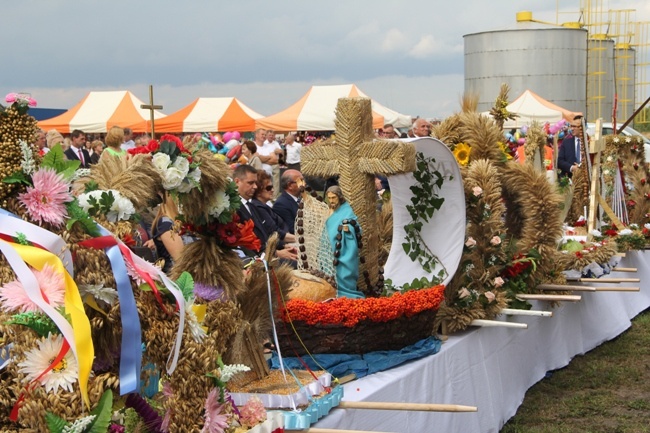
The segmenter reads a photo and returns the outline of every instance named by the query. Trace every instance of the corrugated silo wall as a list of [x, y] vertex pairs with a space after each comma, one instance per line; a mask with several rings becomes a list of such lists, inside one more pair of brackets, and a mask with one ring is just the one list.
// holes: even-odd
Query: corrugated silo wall
[[478, 112], [487, 111], [493, 106], [502, 82], [510, 86], [510, 100], [514, 99], [527, 89], [531, 90], [548, 100], [569, 110], [586, 112], [587, 30], [557, 27], [552, 28], [507, 30], [478, 33], [464, 36], [465, 60], [465, 91], [479, 93]]
[[614, 48], [615, 67], [615, 79], [618, 102], [617, 115], [617, 121], [618, 125], [622, 125], [634, 112], [636, 108], [635, 91], [635, 75], [636, 51], [632, 48]]
[[587, 77], [587, 109], [586, 111], [587, 119], [592, 122], [599, 118], [603, 118], [606, 122], [611, 121], [614, 95], [614, 41], [610, 39], [589, 39], [588, 44]]

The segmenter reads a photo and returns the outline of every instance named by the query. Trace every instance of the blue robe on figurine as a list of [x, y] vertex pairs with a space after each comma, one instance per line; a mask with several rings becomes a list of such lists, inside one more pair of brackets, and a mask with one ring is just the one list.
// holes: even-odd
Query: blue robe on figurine
[[[354, 225], [347, 223], [348, 231], [342, 230], [340, 233], [342, 237], [341, 242], [340, 256], [336, 267], [337, 297], [358, 298], [365, 298], [364, 294], [357, 289], [357, 282], [359, 275], [359, 250], [356, 238], [356, 230], [361, 230], [358, 224]], [[337, 242], [336, 237], [339, 233], [338, 229], [339, 225], [343, 225], [343, 220], [358, 220], [352, 209], [348, 202], [344, 202], [334, 211], [326, 221], [325, 228], [333, 250]]]

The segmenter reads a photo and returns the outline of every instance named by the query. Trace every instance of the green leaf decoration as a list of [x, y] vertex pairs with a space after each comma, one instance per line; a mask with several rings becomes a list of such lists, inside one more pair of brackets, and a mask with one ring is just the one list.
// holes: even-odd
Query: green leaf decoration
[[194, 296], [194, 282], [192, 277], [189, 272], [183, 271], [179, 277], [176, 282], [179, 288], [183, 294], [184, 299], [187, 301]]
[[30, 312], [20, 313], [13, 315], [7, 323], [14, 325], [20, 325], [25, 326], [31, 329], [41, 337], [47, 337], [49, 333], [55, 334], [59, 334], [60, 332], [58, 328], [48, 316], [42, 313]]
[[66, 206], [68, 213], [69, 219], [66, 226], [69, 231], [74, 224], [75, 223], [80, 223], [85, 231], [92, 237], [96, 237], [100, 236], [100, 232], [95, 221], [91, 219], [87, 212], [79, 205], [76, 198], [72, 201], [67, 203]]
[[100, 207], [104, 212], [102, 213], [108, 213], [110, 210], [112, 206], [115, 201], [115, 197], [111, 191], [105, 191], [107, 192], [102, 192], [99, 202]]
[[30, 246], [31, 244], [24, 233], [18, 232], [17, 232], [15, 237], [14, 238], [18, 244]]
[[47, 426], [50, 433], [61, 433], [65, 427], [70, 424], [64, 419], [48, 411], [45, 417]]
[[9, 184], [16, 183], [20, 183], [31, 186], [32, 184], [28, 176], [22, 171], [17, 171], [12, 174], [2, 179], [2, 182], [5, 183]]
[[63, 149], [61, 145], [57, 144], [46, 153], [42, 160], [41, 167], [53, 168], [58, 173], [63, 174], [64, 177], [69, 180], [81, 163], [79, 160], [66, 160]]
[[99, 187], [96, 181], [92, 180], [91, 180], [87, 182], [85, 186], [84, 193], [87, 193], [99, 189]]
[[90, 415], [96, 415], [95, 419], [87, 432], [90, 433], [106, 433], [110, 425], [112, 415], [113, 395], [112, 390], [109, 388], [103, 393], [96, 407], [91, 411]]

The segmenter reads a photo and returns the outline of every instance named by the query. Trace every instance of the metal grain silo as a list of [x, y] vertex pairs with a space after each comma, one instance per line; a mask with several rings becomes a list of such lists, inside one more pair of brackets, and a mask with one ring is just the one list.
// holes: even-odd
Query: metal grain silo
[[509, 95], [512, 100], [528, 89], [556, 104], [571, 111], [586, 112], [587, 35], [587, 31], [578, 25], [559, 26], [532, 21], [532, 13], [517, 13], [517, 22], [514, 28], [476, 33], [464, 35], [465, 81], [465, 91], [479, 94], [478, 112], [490, 110], [503, 83], [509, 84], [511, 90]]
[[586, 116], [589, 121], [594, 121], [599, 118], [603, 118], [606, 121], [611, 121], [614, 96], [614, 41], [603, 34], [595, 34], [589, 36], [588, 43], [587, 68], [587, 105]]
[[617, 43], [614, 48], [615, 76], [615, 85], [618, 103], [617, 104], [617, 123], [620, 125], [626, 121], [634, 112], [636, 108], [635, 91], [636, 82], [635, 78], [636, 50], [626, 43]]

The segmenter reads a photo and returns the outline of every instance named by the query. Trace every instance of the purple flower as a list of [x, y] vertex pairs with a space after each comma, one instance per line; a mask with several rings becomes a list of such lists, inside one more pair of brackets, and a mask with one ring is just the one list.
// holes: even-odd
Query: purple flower
[[222, 286], [216, 287], [199, 282], [195, 282], [194, 289], [194, 294], [199, 297], [208, 301], [212, 301], [217, 300], [226, 301], [227, 299], [226, 294]]

